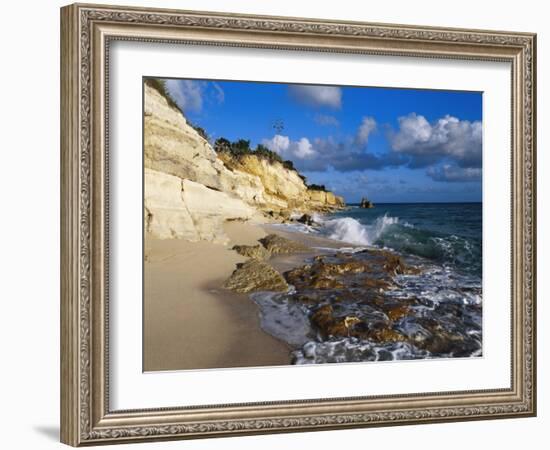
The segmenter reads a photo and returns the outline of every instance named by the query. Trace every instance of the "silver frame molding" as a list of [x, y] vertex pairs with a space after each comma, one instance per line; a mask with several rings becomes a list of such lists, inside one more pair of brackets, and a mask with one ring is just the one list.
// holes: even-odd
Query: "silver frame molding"
[[[536, 34], [527, 33], [441, 28], [218, 13], [75, 4], [61, 8], [61, 403], [61, 441], [73, 446], [142, 441], [320, 430], [359, 427], [534, 416], [536, 412], [536, 337], [535, 333], [536, 265], [536, 148]], [[169, 409], [113, 411], [109, 408], [108, 361], [108, 151], [108, 88], [109, 44], [114, 40], [245, 47], [436, 58], [506, 61], [512, 66], [512, 183], [510, 187], [512, 194], [512, 328], [511, 387], [506, 389], [331, 399], [298, 400], [231, 405], [191, 406]]]

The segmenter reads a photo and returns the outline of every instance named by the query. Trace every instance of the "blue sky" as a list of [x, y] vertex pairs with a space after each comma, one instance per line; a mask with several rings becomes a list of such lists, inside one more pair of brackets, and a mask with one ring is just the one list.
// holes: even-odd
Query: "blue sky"
[[191, 122], [204, 128], [212, 141], [221, 136], [230, 140], [249, 139], [253, 146], [262, 143], [286, 159], [290, 159], [310, 183], [323, 184], [350, 203], [359, 201], [364, 195], [376, 202], [444, 202], [481, 201], [482, 119], [482, 94], [477, 92], [444, 91], [361, 87], [290, 85], [292, 84], [166, 79], [167, 88]]

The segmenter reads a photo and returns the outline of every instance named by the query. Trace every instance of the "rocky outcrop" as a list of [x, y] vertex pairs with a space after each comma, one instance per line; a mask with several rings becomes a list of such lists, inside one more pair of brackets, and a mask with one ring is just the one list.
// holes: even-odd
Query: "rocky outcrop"
[[221, 226], [225, 220], [248, 220], [265, 215], [275, 218], [284, 218], [294, 210], [305, 212], [315, 210], [324, 211], [338, 208], [343, 205], [343, 200], [329, 192], [309, 190], [298, 173], [285, 167], [279, 162], [273, 162], [255, 155], [248, 155], [237, 160], [224, 153], [217, 154], [212, 147], [187, 121], [181, 112], [157, 89], [146, 83], [144, 94], [144, 142], [145, 196], [144, 207], [145, 229], [150, 235], [160, 238], [179, 238], [191, 240], [228, 241]]
[[271, 254], [287, 254], [301, 252], [307, 252], [311, 250], [307, 247], [299, 242], [287, 239], [275, 234], [270, 234], [259, 240], [259, 241], [265, 248]]
[[231, 249], [235, 251], [239, 254], [248, 258], [259, 260], [267, 259], [272, 255], [266, 248], [259, 244], [255, 245], [236, 245]]
[[359, 207], [362, 208], [367, 209], [374, 208], [374, 204], [369, 200], [367, 198], [363, 197], [361, 200]]
[[219, 156], [226, 166], [236, 172], [245, 173], [257, 177], [264, 188], [264, 193], [263, 197], [265, 202], [264, 208], [276, 210], [328, 211], [344, 207], [345, 203], [342, 197], [338, 197], [329, 191], [325, 191], [309, 189], [297, 171], [286, 167], [278, 161], [273, 161], [250, 154], [241, 156], [237, 158], [227, 152], [220, 152]]
[[298, 222], [309, 226], [313, 226], [317, 224], [316, 223], [314, 219], [311, 215], [307, 214], [303, 214], [302, 216], [295, 220]]
[[326, 210], [339, 209], [344, 207], [345, 203], [343, 198], [329, 191], [313, 190], [308, 190], [308, 201], [311, 206], [311, 209], [315, 210], [316, 209], [321, 211]]
[[251, 259], [244, 263], [238, 265], [237, 269], [233, 272], [229, 279], [224, 283], [224, 287], [240, 293], [244, 293], [260, 291], [286, 291], [288, 286], [283, 276], [267, 263], [262, 261]]

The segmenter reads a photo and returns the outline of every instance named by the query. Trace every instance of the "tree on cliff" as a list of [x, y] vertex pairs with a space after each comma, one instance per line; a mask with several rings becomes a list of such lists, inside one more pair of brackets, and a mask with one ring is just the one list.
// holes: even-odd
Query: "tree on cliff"
[[285, 161], [276, 153], [270, 150], [265, 146], [259, 143], [256, 148], [252, 149], [250, 145], [250, 140], [240, 139], [232, 142], [222, 136], [216, 140], [214, 144], [214, 148], [216, 152], [227, 152], [236, 158], [246, 155], [254, 155], [268, 160], [272, 162], [276, 161], [284, 165], [288, 168], [294, 169], [291, 161]]
[[311, 184], [307, 186], [309, 190], [323, 191], [327, 191], [327, 190], [325, 186], [326, 185]]
[[217, 139], [216, 140], [214, 144], [214, 150], [219, 153], [220, 152], [230, 152], [231, 148], [231, 142], [225, 138], [222, 137]]

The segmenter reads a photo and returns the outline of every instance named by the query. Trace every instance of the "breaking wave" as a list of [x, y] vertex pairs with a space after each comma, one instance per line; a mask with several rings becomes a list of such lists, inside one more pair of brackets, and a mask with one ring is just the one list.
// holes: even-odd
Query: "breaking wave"
[[346, 217], [327, 218], [317, 215], [313, 218], [318, 226], [309, 226], [301, 224], [293, 224], [289, 226], [295, 231], [320, 234], [329, 238], [353, 245], [370, 246], [392, 249], [406, 255], [418, 256], [432, 261], [462, 269], [469, 273], [481, 273], [482, 240], [471, 237], [464, 237], [457, 234], [447, 234], [417, 227], [396, 217], [385, 214], [371, 220]]
[[349, 217], [339, 218], [326, 220], [322, 222], [325, 234], [332, 239], [359, 245], [374, 245], [388, 228], [398, 223], [400, 219], [385, 215], [377, 218], [371, 225], [364, 224], [353, 218]]

